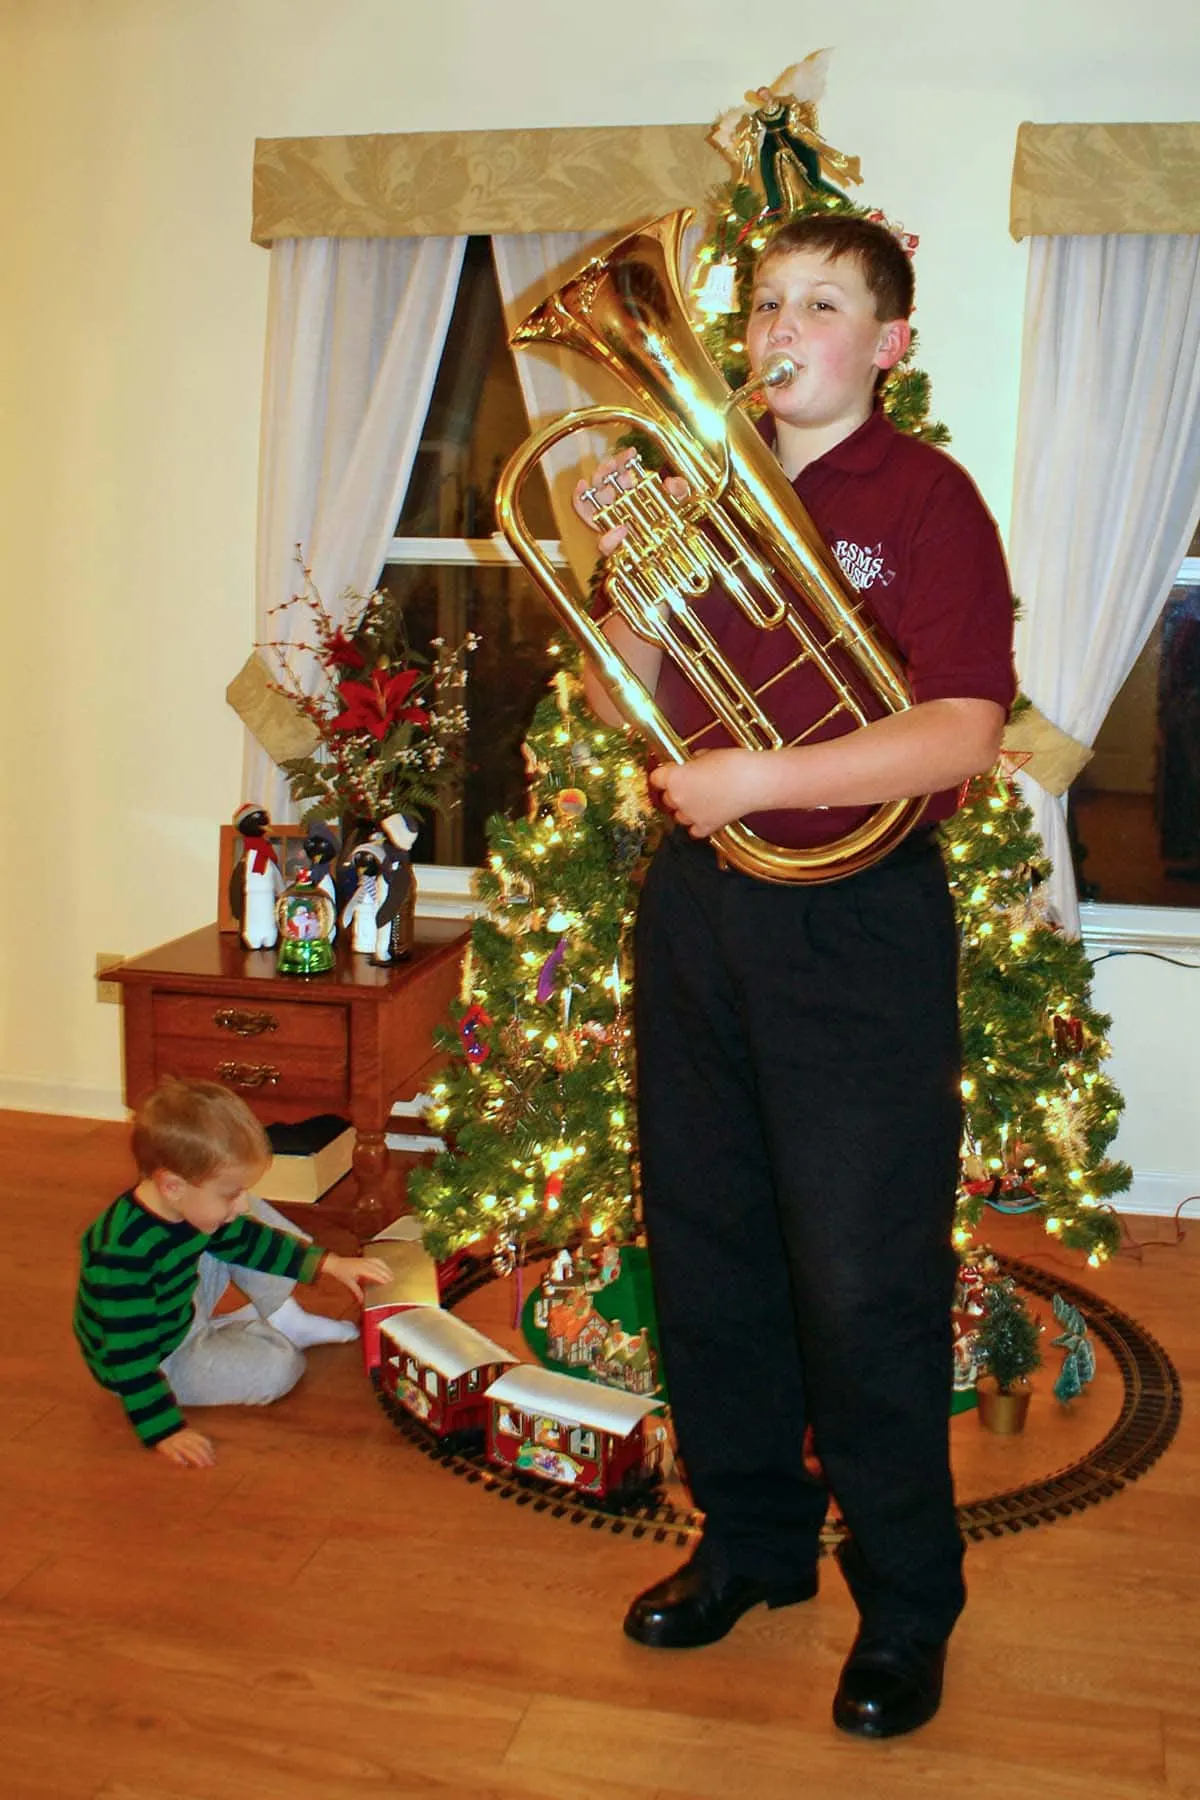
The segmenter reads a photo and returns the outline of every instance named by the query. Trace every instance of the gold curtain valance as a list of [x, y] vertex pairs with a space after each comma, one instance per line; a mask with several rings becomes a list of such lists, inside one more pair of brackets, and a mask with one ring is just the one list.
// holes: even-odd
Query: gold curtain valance
[[727, 163], [706, 141], [708, 126], [678, 125], [548, 129], [260, 139], [255, 146], [252, 238], [262, 246], [281, 238], [372, 237], [610, 230], [687, 205], [701, 206], [730, 173]]
[[[633, 126], [259, 139], [255, 146], [252, 238], [263, 246], [279, 238], [450, 235], [462, 232], [608, 231], [686, 205], [702, 207], [730, 175], [729, 165], [707, 141], [709, 126]], [[1011, 187], [1010, 230], [1016, 240], [1031, 235], [1200, 232], [1200, 122], [1025, 124], [1019, 127]]]
[[1025, 122], [1019, 127], [1011, 190], [1010, 231], [1015, 240], [1031, 235], [1200, 234], [1200, 123], [1070, 123], [1041, 125]]

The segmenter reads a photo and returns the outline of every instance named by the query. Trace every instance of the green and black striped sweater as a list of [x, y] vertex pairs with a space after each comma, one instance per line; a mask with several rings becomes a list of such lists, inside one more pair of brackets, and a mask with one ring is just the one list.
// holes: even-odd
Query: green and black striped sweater
[[85, 1232], [73, 1328], [95, 1380], [120, 1397], [136, 1434], [150, 1447], [183, 1428], [185, 1421], [159, 1365], [181, 1344], [193, 1322], [199, 1258], [205, 1251], [227, 1263], [309, 1283], [316, 1279], [324, 1253], [321, 1248], [244, 1216], [207, 1235], [184, 1221], [173, 1223], [155, 1216], [126, 1191]]

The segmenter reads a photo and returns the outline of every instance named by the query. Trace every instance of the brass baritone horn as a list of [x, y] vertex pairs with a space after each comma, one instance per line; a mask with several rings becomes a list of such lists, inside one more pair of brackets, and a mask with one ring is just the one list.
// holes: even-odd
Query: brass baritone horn
[[[510, 337], [513, 346], [544, 342], [573, 347], [614, 372], [638, 404], [577, 409], [535, 433], [511, 458], [500, 479], [496, 504], [499, 529], [662, 760], [686, 762], [695, 738], [681, 739], [657, 710], [652, 696], [609, 642], [585, 602], [567, 590], [526, 525], [520, 504], [523, 482], [545, 452], [568, 435], [597, 426], [633, 428], [649, 437], [691, 489], [685, 501], [674, 501], [654, 474], [644, 471], [599, 517], [601, 529], [624, 522], [628, 534], [609, 560], [606, 587], [615, 612], [644, 640], [658, 645], [683, 671], [735, 742], [754, 750], [783, 748], [785, 741], [765, 711], [763, 696], [781, 675], [811, 661], [829, 689], [828, 709], [794, 743], [803, 743], [840, 714], [859, 726], [912, 706], [897, 652], [860, 613], [856, 597], [775, 459], [739, 405], [763, 384], [763, 375], [733, 395], [690, 324], [678, 277], [681, 236], [692, 214], [684, 210], [634, 231], [536, 308]], [[755, 877], [784, 883], [834, 880], [868, 867], [897, 845], [924, 809], [923, 797], [882, 803], [855, 830], [817, 847], [775, 845], [738, 821], [714, 833], [711, 842], [732, 866]], [[717, 582], [757, 629], [785, 633], [783, 666], [753, 690], [732, 669], [691, 604]], [[789, 378], [780, 364], [766, 378]]]

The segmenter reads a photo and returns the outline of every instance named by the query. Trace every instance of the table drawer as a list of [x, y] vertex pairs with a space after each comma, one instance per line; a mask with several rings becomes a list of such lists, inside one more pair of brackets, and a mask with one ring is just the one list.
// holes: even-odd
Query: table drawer
[[294, 1046], [262, 1039], [225, 1042], [181, 1037], [159, 1037], [154, 1046], [156, 1074], [220, 1082], [252, 1100], [308, 1103], [313, 1113], [336, 1110], [349, 1100], [346, 1047]]
[[326, 1047], [344, 1058], [347, 1040], [347, 1015], [345, 1006], [272, 999], [265, 1002], [159, 991], [153, 995], [153, 1027], [155, 1038], [207, 1039], [228, 1049], [228, 1056], [237, 1060], [276, 1061], [275, 1051], [292, 1046]]

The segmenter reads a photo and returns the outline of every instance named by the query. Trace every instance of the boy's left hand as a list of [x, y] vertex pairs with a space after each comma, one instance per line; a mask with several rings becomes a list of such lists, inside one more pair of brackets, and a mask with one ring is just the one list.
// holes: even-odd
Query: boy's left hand
[[649, 783], [661, 793], [665, 804], [679, 824], [688, 828], [694, 838], [707, 838], [724, 826], [759, 808], [761, 802], [759, 793], [763, 753], [737, 747], [698, 752], [692, 761], [679, 765], [663, 765], [650, 772]]
[[381, 1259], [364, 1257], [350, 1258], [330, 1252], [326, 1254], [320, 1270], [332, 1276], [353, 1293], [359, 1301], [364, 1302], [363, 1285], [374, 1285], [383, 1284], [391, 1280], [393, 1272]]

